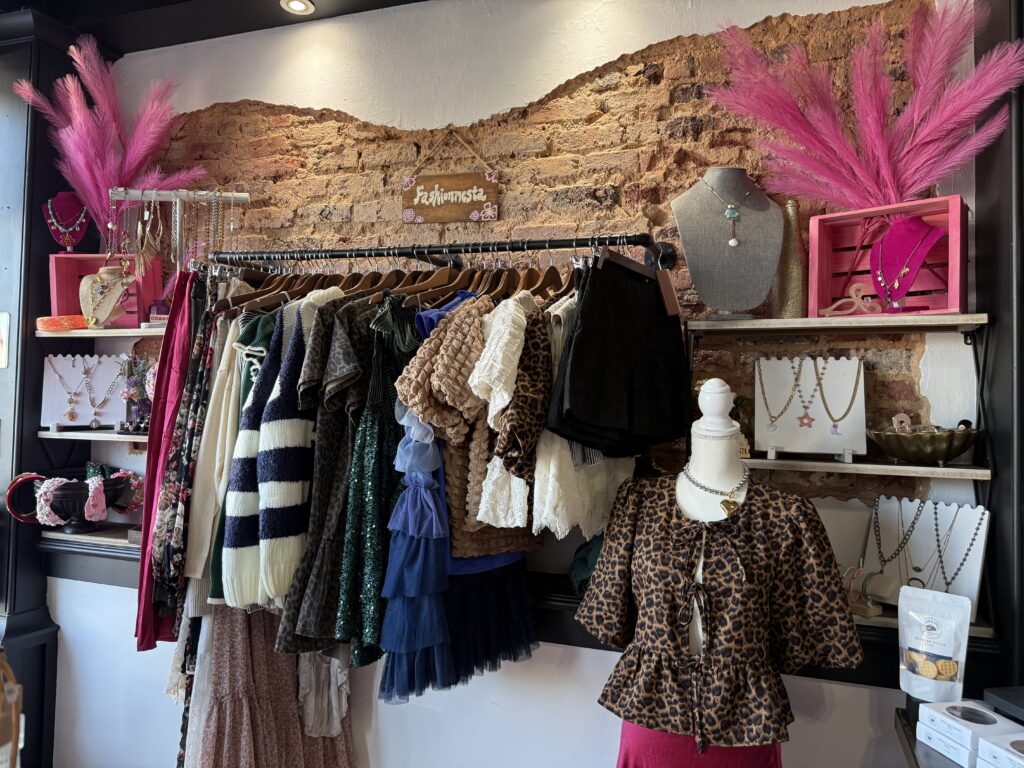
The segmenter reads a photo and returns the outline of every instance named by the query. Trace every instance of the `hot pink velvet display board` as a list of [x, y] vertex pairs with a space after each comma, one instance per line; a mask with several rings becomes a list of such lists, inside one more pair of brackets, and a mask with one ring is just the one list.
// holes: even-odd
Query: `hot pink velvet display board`
[[[56, 253], [50, 255], [50, 299], [51, 315], [77, 315], [82, 313], [79, 290], [81, 280], [85, 275], [95, 274], [102, 266], [119, 266], [121, 255], [110, 260], [106, 254], [88, 254]], [[154, 260], [144, 277], [136, 280], [127, 290], [128, 295], [123, 304], [127, 314], [105, 326], [113, 328], [136, 328], [147, 319], [150, 306], [160, 296], [163, 286], [159, 261]], [[130, 270], [134, 271], [135, 255], [127, 255], [127, 259], [131, 262]]]
[[[810, 218], [808, 317], [819, 317], [821, 311], [849, 294], [849, 286], [860, 283], [866, 287], [865, 295], [878, 299], [876, 287], [871, 279], [870, 256], [872, 246], [887, 230], [881, 217], [918, 216], [931, 225], [946, 231], [931, 248], [909, 292], [902, 302], [903, 313], [932, 314], [967, 312], [967, 208], [959, 194], [909, 202], [896, 205], [816, 216]], [[863, 234], [871, 224], [877, 224], [874, 234], [866, 239]]]

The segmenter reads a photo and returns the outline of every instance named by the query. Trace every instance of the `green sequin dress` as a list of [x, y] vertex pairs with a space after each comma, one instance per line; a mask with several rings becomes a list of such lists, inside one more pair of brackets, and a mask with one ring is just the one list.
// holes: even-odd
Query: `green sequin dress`
[[411, 313], [402, 307], [403, 296], [387, 294], [371, 324], [374, 335], [374, 355], [368, 397], [356, 431], [347, 505], [335, 637], [344, 642], [352, 642], [352, 666], [359, 667], [372, 663], [381, 657], [380, 633], [384, 610], [381, 594], [386, 567], [389, 534], [386, 524], [402, 489], [401, 474], [394, 469], [394, 460], [403, 431], [393, 414], [397, 396], [394, 384], [418, 344]]

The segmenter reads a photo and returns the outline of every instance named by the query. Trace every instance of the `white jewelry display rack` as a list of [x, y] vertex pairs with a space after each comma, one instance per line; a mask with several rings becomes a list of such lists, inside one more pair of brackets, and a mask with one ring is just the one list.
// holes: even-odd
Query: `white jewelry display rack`
[[972, 601], [972, 622], [976, 620], [978, 597], [983, 566], [990, 515], [984, 507], [952, 504], [925, 500], [919, 516], [914, 520], [923, 500], [891, 497], [881, 497], [878, 501], [878, 540], [875, 535], [873, 514], [865, 537], [864, 568], [870, 571], [882, 570], [878, 555], [879, 539], [883, 557], [889, 561], [884, 568], [885, 573], [899, 579], [901, 584], [946, 592], [949, 580], [948, 592], [966, 597]]
[[766, 451], [770, 460], [776, 458], [778, 453], [830, 454], [847, 463], [852, 461], [853, 456], [866, 454], [865, 404], [862, 360], [855, 358], [802, 358], [760, 358], [755, 365], [755, 449]]
[[184, 268], [185, 250], [183, 246], [184, 238], [184, 204], [189, 203], [210, 203], [216, 200], [228, 205], [248, 205], [250, 201], [250, 194], [246, 192], [223, 192], [219, 190], [147, 190], [118, 187], [109, 189], [109, 198], [111, 202], [124, 201], [151, 202], [171, 202], [174, 208], [172, 235], [172, 254], [179, 270]]

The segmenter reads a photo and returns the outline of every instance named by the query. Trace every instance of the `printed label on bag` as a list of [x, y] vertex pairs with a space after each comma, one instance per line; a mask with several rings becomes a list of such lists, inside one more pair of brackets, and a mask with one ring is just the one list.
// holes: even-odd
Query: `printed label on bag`
[[955, 621], [919, 613], [911, 613], [912, 617], [916, 620], [905, 645], [920, 652], [934, 654], [940, 656], [953, 657], [955, 648]]

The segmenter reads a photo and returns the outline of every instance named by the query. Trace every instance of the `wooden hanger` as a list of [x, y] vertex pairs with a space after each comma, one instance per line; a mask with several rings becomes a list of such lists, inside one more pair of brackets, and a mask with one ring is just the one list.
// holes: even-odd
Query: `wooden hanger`
[[465, 269], [458, 273], [454, 280], [447, 285], [415, 295], [416, 303], [428, 306], [442, 306], [452, 300], [460, 290], [467, 290], [476, 276], [476, 270], [470, 269]]

